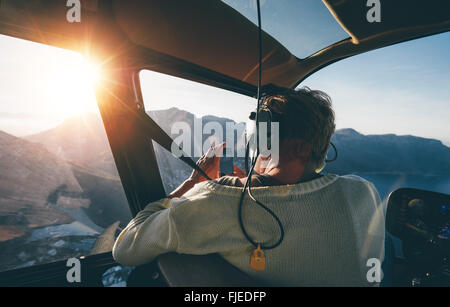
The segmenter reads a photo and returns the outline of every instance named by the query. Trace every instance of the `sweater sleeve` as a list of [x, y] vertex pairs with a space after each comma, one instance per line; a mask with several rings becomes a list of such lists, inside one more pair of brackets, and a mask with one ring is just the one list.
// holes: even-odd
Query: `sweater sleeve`
[[226, 201], [224, 197], [203, 189], [204, 184], [197, 184], [192, 190], [185, 194], [182, 198], [164, 199], [150, 204], [136, 216], [120, 234], [113, 247], [113, 256], [116, 261], [127, 266], [134, 266], [148, 263], [161, 254], [169, 252], [175, 252], [183, 254], [205, 254], [228, 251], [250, 245], [242, 235], [238, 224], [236, 200]]
[[[384, 259], [385, 218], [384, 220], [383, 206], [378, 191], [372, 183], [360, 177], [353, 175], [347, 175], [340, 178], [347, 184], [342, 185], [341, 189], [349, 199], [348, 203], [352, 214], [352, 224], [354, 228], [356, 240], [358, 246], [362, 276], [362, 280], [367, 280], [366, 274], [369, 272], [370, 267], [368, 264], [370, 259], [377, 259], [381, 264]], [[368, 286], [378, 286], [378, 283], [367, 283]]]
[[126, 228], [121, 232], [114, 245], [112, 251], [114, 259], [121, 264], [127, 266], [132, 266], [141, 265], [149, 262], [159, 255], [168, 252], [177, 250], [178, 240], [177, 231], [173, 220], [171, 216], [171, 200], [166, 198], [148, 205], [132, 219]]

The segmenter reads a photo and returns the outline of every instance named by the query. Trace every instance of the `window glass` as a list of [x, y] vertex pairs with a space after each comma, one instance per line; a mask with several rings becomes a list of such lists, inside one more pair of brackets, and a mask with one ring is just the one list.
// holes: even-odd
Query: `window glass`
[[[222, 139], [227, 142], [227, 146], [232, 143], [234, 148], [233, 155], [235, 164], [244, 169], [244, 159], [240, 154], [243, 148], [243, 131], [250, 112], [256, 108], [256, 99], [232, 92], [183, 79], [162, 74], [147, 70], [143, 70], [140, 75], [141, 85], [146, 111], [175, 141], [181, 145], [177, 140], [188, 131], [179, 128], [189, 127], [191, 133], [189, 149], [183, 147], [187, 154], [196, 160], [204, 153], [203, 147], [207, 148], [212, 140], [219, 142], [221, 138], [218, 134], [222, 133]], [[192, 169], [177, 158], [171, 153], [163, 149], [155, 143], [155, 150], [166, 193], [171, 192], [190, 176]], [[227, 133], [227, 123], [236, 127], [232, 132]], [[195, 133], [200, 133], [199, 141], [194, 142]]]
[[0, 271], [36, 265], [106, 251], [112, 247], [99, 246], [97, 238], [110, 227], [117, 230], [125, 226], [131, 217], [128, 205], [117, 172], [96, 103], [92, 87], [95, 77], [95, 65], [87, 62], [78, 54], [55, 48], [0, 35], [0, 252]]
[[410, 187], [446, 193], [450, 193], [450, 86], [450, 59], [447, 54], [450, 47], [450, 34], [449, 32], [376, 50], [337, 62], [313, 74], [300, 85], [322, 90], [332, 97], [337, 120], [337, 131], [333, 138], [339, 152], [338, 160], [328, 165], [326, 171], [342, 174], [355, 173], [373, 182], [384, 200], [392, 190], [402, 187]]
[[[292, 54], [300, 58], [304, 58], [334, 43], [349, 37], [349, 36], [336, 21], [322, 1], [312, 0], [267, 0], [261, 2], [261, 17], [262, 29], [273, 37], [289, 50]], [[239, 12], [256, 25], [257, 25], [257, 9], [255, 0], [222, 0], [227, 4]]]

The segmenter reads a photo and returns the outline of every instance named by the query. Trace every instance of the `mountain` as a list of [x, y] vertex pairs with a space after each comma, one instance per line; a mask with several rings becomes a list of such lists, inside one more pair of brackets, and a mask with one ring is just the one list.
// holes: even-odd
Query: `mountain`
[[[352, 128], [337, 130], [332, 139], [338, 150], [338, 160], [328, 164], [325, 171], [339, 174], [358, 173], [424, 174], [437, 175], [450, 173], [450, 148], [444, 145], [440, 141], [412, 136], [400, 136], [392, 134], [380, 135], [363, 135]], [[88, 115], [81, 118], [69, 119], [56, 128], [25, 138], [44, 145], [48, 150], [61, 157], [81, 166], [117, 177], [117, 173], [101, 119], [95, 115]], [[231, 120], [210, 115], [199, 118], [189, 112], [175, 108], [165, 110], [149, 111], [149, 115], [170, 135], [175, 139], [179, 134], [172, 134], [171, 129], [174, 122], [183, 122], [193, 129], [195, 121], [201, 120], [203, 125], [216, 121], [225, 130], [226, 122], [236, 123]], [[178, 186], [192, 171], [189, 167], [156, 144], [155, 150], [166, 191], [170, 192]], [[201, 143], [194, 144], [192, 132], [191, 145], [191, 153], [194, 153], [194, 148], [200, 149]], [[243, 158], [238, 158], [234, 161], [239, 167], [244, 168]], [[235, 135], [235, 151], [238, 146], [237, 141], [242, 135]], [[202, 135], [202, 143], [206, 142], [210, 135]], [[332, 149], [328, 157], [333, 157]]]
[[[214, 129], [217, 123], [223, 133], [222, 139], [226, 141], [233, 139], [233, 143], [227, 142], [228, 145], [233, 145], [234, 150], [244, 149], [244, 142], [238, 142], [244, 133], [245, 123], [238, 123], [230, 119], [226, 118], [209, 115], [201, 117], [197, 117], [193, 114], [177, 108], [169, 108], [171, 109], [152, 111], [148, 112], [149, 116], [159, 124], [163, 130], [175, 139], [179, 135], [178, 132], [172, 134], [173, 124], [176, 122], [185, 122], [191, 129], [191, 140], [192, 146], [191, 151], [191, 155], [197, 158], [201, 157], [195, 154], [201, 151], [202, 146], [206, 143], [205, 147], [209, 147], [210, 142], [214, 140], [214, 134], [218, 133]], [[201, 142], [194, 142], [194, 137], [198, 131], [195, 131], [196, 127], [200, 127], [200, 133], [202, 128], [208, 131], [202, 134]], [[227, 124], [232, 128], [236, 126], [239, 130], [237, 134], [230, 130], [234, 135], [228, 135]]]
[[[378, 135], [364, 135], [351, 128], [337, 130], [333, 136], [332, 141], [338, 149], [338, 159], [334, 162], [328, 163], [325, 171], [342, 175], [352, 173], [379, 173], [402, 174], [441, 175], [448, 175], [450, 171], [450, 148], [444, 145], [440, 141], [408, 135], [400, 136], [394, 134]], [[150, 116], [170, 135], [170, 128], [175, 121], [184, 121], [192, 127], [195, 118], [193, 114], [176, 108], [172, 109], [149, 112]], [[190, 169], [178, 160], [157, 149], [158, 161], [175, 166], [174, 160], [179, 162], [175, 167], [184, 169], [184, 179], [190, 173]], [[203, 124], [213, 121], [217, 121], [224, 128], [227, 121], [235, 122], [228, 119], [211, 116], [204, 116]], [[177, 176], [168, 165], [163, 167], [159, 168], [170, 173], [170, 179], [172, 183]], [[237, 163], [239, 167], [243, 168], [243, 159], [238, 159]], [[332, 158], [334, 154], [332, 148], [328, 156]], [[207, 136], [203, 136], [202, 142], [206, 140]], [[163, 159], [172, 161], [168, 163]], [[176, 182], [181, 183], [180, 179]]]
[[[195, 161], [199, 157], [195, 152], [202, 152], [202, 146], [209, 147], [213, 140], [212, 136], [215, 132], [202, 134], [201, 142], [194, 142], [195, 132], [195, 123], [201, 127], [207, 128], [209, 123], [211, 128], [213, 123], [218, 123], [221, 129], [224, 133], [223, 140], [231, 140], [232, 136], [227, 134], [226, 124], [236, 125], [240, 125], [241, 129], [240, 133], [234, 133], [233, 141], [233, 146], [235, 154], [239, 150], [245, 150], [244, 142], [237, 142], [241, 139], [245, 127], [245, 123], [237, 123], [230, 119], [208, 115], [200, 118], [189, 112], [175, 108], [153, 111], [148, 112], [149, 116], [159, 124], [163, 130], [167, 133], [176, 141], [179, 133], [171, 133], [172, 127], [175, 122], [185, 122], [191, 129], [191, 148], [190, 153]], [[155, 153], [157, 158], [158, 164], [163, 181], [165, 191], [169, 193], [178, 187], [184, 180], [188, 178], [193, 170], [183, 162], [175, 157], [157, 144], [155, 142]], [[244, 158], [235, 158], [234, 163], [239, 167], [244, 169]], [[230, 146], [231, 142], [227, 142], [227, 145]]]
[[[20, 202], [26, 207], [39, 208], [43, 215], [32, 210], [24, 215], [30, 222], [29, 227], [39, 227], [60, 224], [64, 224], [68, 219], [61, 220], [44, 216], [50, 211], [67, 218], [67, 213], [51, 210], [51, 205], [58, 209], [71, 210], [83, 210], [99, 227], [107, 227], [118, 219], [122, 221], [122, 227], [129, 220], [130, 216], [126, 200], [121, 183], [118, 176], [104, 130], [98, 117], [91, 116], [79, 123], [76, 119], [70, 119], [54, 129], [24, 139], [15, 137], [0, 131], [0, 198], [2, 202], [0, 209], [0, 218], [8, 211], [3, 203]], [[106, 172], [105, 165], [113, 165], [114, 167]], [[16, 203], [14, 211], [19, 209]]]
[[[70, 194], [81, 194], [82, 190], [73, 174], [69, 165], [46, 150], [43, 145], [35, 144], [0, 131], [0, 227], [7, 226], [9, 236], [0, 236], [0, 242], [12, 235], [11, 227], [15, 226], [21, 228], [16, 230], [22, 233], [28, 228], [34, 228], [51, 225], [67, 223], [73, 221], [72, 217], [61, 211], [48, 208], [49, 197], [54, 191], [62, 188]], [[60, 200], [59, 205], [64, 208], [84, 207], [87, 201], [81, 198], [68, 204]], [[54, 204], [58, 203], [58, 199], [54, 199]]]
[[[431, 175], [446, 175], [450, 174], [450, 148], [444, 145], [438, 140], [423, 138], [409, 135], [401, 136], [392, 134], [378, 135], [364, 135], [359, 133], [353, 129], [342, 129], [337, 131], [331, 139], [338, 149], [338, 159], [334, 162], [328, 164], [327, 171], [339, 174], [344, 174], [357, 172], [362, 173], [392, 173]], [[332, 150], [330, 150], [329, 157], [333, 156]]]
[[[46, 149], [60, 158], [86, 169], [93, 170], [98, 174], [118, 179], [118, 174], [103, 125], [100, 117], [94, 114], [87, 114], [82, 116], [71, 118], [54, 128], [37, 134], [24, 137], [28, 141], [44, 145]], [[222, 127], [226, 127], [226, 122], [237, 124], [229, 119], [209, 115], [199, 119], [191, 113], [175, 108], [147, 112], [173, 139], [179, 134], [171, 133], [172, 124], [176, 122], [184, 122], [190, 127], [194, 127], [194, 121], [201, 121], [203, 125], [216, 121]], [[186, 164], [173, 156], [157, 144], [155, 144], [155, 151], [166, 192], [174, 190], [181, 182], [187, 178], [192, 171]], [[202, 135], [202, 142], [194, 143], [194, 133], [192, 133], [191, 142], [191, 154], [201, 151], [201, 147], [211, 135]], [[237, 141], [239, 137], [235, 136], [234, 141], [235, 151], [239, 145]], [[238, 167], [244, 167], [242, 158], [237, 160]], [[224, 139], [227, 135], [225, 129]]]
[[67, 119], [63, 123], [52, 129], [36, 134], [28, 136], [25, 139], [35, 143], [43, 144], [48, 150], [60, 158], [66, 161], [73, 162], [89, 169], [94, 169], [99, 172], [117, 177], [117, 172], [107, 138], [103, 124], [98, 115], [88, 113], [83, 115]]
[[[15, 268], [19, 265], [44, 263], [75, 255], [81, 250], [88, 252], [103, 229], [117, 221], [124, 227], [131, 217], [120, 180], [113, 176], [106, 176], [101, 172], [85, 168], [63, 159], [63, 154], [56, 155], [43, 145], [10, 135], [0, 130], [0, 251], [0, 270]], [[65, 138], [58, 135], [63, 144], [72, 137], [69, 133]], [[57, 144], [53, 138], [49, 144]], [[76, 160], [77, 156], [73, 153], [72, 157]], [[91, 161], [87, 159], [80, 162]]]

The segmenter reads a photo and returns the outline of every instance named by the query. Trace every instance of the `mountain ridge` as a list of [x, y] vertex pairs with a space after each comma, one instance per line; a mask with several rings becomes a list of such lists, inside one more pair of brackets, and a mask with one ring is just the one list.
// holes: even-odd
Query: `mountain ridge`
[[[326, 171], [335, 172], [339, 174], [358, 172], [383, 172], [402, 173], [441, 174], [450, 173], [450, 148], [439, 140], [409, 135], [383, 134], [363, 134], [352, 128], [337, 129], [332, 139], [338, 150], [338, 160], [327, 165]], [[109, 146], [100, 117], [92, 114], [87, 121], [67, 120], [55, 128], [24, 138], [43, 144], [49, 150], [60, 155], [61, 151], [67, 151], [71, 161], [90, 169], [99, 169], [113, 176], [117, 176]], [[229, 119], [212, 115], [197, 117], [190, 112], [173, 107], [166, 110], [156, 110], [147, 112], [166, 132], [174, 138], [178, 135], [171, 134], [171, 127], [174, 122], [181, 121], [185, 122], [192, 126], [194, 121], [201, 119], [204, 125], [211, 121], [217, 121], [223, 127], [227, 121], [235, 122]], [[76, 154], [85, 143], [77, 140], [83, 140], [90, 144], [94, 144], [92, 152], [89, 152], [90, 159], [76, 158]], [[63, 139], [58, 141], [57, 147], [54, 143], [55, 134]], [[209, 135], [203, 135], [202, 144], [208, 139]], [[157, 157], [162, 158], [166, 153], [158, 152]], [[76, 129], [66, 127], [70, 124], [75, 125]], [[66, 141], [68, 133], [71, 134], [70, 141]], [[194, 143], [192, 138], [193, 146], [201, 146]], [[86, 123], [85, 127], [79, 123]], [[105, 156], [100, 157], [99, 153]], [[81, 151], [86, 152], [85, 148]]]

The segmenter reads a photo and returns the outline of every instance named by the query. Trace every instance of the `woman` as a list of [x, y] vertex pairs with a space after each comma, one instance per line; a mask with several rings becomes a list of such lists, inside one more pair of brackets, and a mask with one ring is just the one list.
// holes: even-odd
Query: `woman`
[[[262, 108], [271, 113], [271, 117], [279, 123], [279, 157], [259, 155], [250, 184], [253, 197], [276, 215], [281, 225], [276, 224], [274, 217], [248, 197], [243, 199], [241, 214], [239, 208], [243, 187], [247, 182], [246, 173], [235, 167], [235, 175], [218, 178], [220, 158], [213, 154], [222, 150], [225, 143], [215, 146], [199, 160], [198, 164], [212, 180], [207, 180], [196, 171], [177, 189], [166, 198], [150, 204], [134, 218], [118, 237], [113, 249], [114, 259], [125, 265], [139, 265], [149, 262], [159, 255], [170, 251], [187, 254], [203, 254], [218, 253], [229, 262], [253, 277], [276, 286], [320, 286], [371, 285], [367, 277], [369, 259], [383, 260], [384, 220], [377, 191], [372, 184], [356, 176], [320, 175], [319, 171], [323, 168], [331, 137], [335, 130], [334, 115], [330, 99], [325, 93], [304, 88], [298, 91], [289, 91], [265, 98]], [[255, 243], [263, 252], [265, 265], [260, 268], [255, 267]]]

